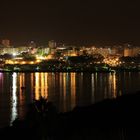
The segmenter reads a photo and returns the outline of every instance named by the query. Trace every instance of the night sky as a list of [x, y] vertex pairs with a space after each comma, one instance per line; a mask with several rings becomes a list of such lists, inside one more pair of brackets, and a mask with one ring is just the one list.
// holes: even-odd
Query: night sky
[[4, 0], [4, 1], [0, 3], [0, 39], [10, 39], [14, 45], [25, 44], [32, 40], [41, 44], [46, 44], [50, 40], [54, 40], [57, 42], [64, 42], [68, 44], [82, 45], [91, 44], [101, 44], [124, 43], [130, 43], [140, 45], [140, 5], [138, 1], [112, 0], [108, 1], [108, 0], [54, 0], [39, 1], [27, 0], [16, 2], [12, 0], [8, 1]]

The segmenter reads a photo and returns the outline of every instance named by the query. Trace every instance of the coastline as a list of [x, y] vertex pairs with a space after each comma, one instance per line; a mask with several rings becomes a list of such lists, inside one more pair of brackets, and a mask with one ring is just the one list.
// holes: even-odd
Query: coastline
[[69, 73], [73, 72], [78, 73], [82, 73], [80, 72], [85, 73], [110, 73], [125, 72], [140, 72], [140, 69], [120, 69], [116, 68], [118, 69], [103, 70], [97, 70], [99, 71], [95, 70], [32, 70], [34, 69], [26, 70], [8, 70], [4, 69], [2, 70], [1, 68], [0, 72], [22, 72], [26, 73], [35, 72], [55, 72], [62, 73], [60, 72]]

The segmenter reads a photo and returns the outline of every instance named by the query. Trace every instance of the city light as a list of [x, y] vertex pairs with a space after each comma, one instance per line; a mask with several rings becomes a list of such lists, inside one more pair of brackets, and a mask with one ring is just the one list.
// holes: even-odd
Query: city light
[[[132, 69], [139, 70], [139, 66], [140, 64], [139, 60], [140, 54], [140, 48], [138, 47], [126, 48], [122, 46], [116, 47], [109, 46], [105, 47], [101, 46], [102, 47], [92, 46], [94, 45], [87, 47], [79, 47], [73, 46], [71, 47], [63, 45], [64, 46], [57, 46], [56, 43], [55, 43], [51, 41], [49, 45], [50, 45], [50, 49], [49, 46], [45, 47], [41, 47], [35, 46], [31, 48], [32, 47], [18, 47], [14, 48], [12, 47], [4, 48], [0, 48], [1, 56], [0, 60], [1, 60], [0, 68], [3, 70], [16, 70], [20, 71], [24, 70], [51, 71], [100, 71], [105, 70], [104, 65], [108, 66], [108, 70], [110, 70], [117, 67], [117, 68], [126, 69]], [[35, 50], [34, 53], [31, 53], [32, 50]], [[38, 68], [39, 65], [39, 70]]]
[[114, 66], [112, 67], [118, 66], [121, 62], [120, 63], [119, 58], [113, 58], [107, 57], [109, 58], [104, 59], [104, 63], [109, 65], [110, 66]]

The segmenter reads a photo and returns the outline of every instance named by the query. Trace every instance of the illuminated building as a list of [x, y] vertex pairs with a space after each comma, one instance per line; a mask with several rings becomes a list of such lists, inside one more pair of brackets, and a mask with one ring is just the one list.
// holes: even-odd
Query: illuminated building
[[135, 56], [139, 54], [140, 54], [140, 47], [135, 47], [131, 50], [133, 50], [133, 56]]
[[2, 41], [2, 45], [5, 47], [10, 47], [10, 40], [6, 39], [5, 39], [3, 40]]
[[48, 46], [50, 50], [50, 52], [53, 56], [55, 54], [56, 50], [56, 42], [52, 40], [48, 42]]
[[132, 56], [132, 49], [128, 48], [125, 48], [124, 51], [124, 57], [131, 56]]
[[124, 55], [125, 57], [129, 56], [132, 57], [138, 55], [140, 52], [140, 47], [135, 47], [131, 48], [125, 48], [124, 51]]

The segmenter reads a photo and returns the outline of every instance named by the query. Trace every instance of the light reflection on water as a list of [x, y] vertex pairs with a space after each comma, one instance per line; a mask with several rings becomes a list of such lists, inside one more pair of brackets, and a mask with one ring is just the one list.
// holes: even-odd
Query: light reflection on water
[[[50, 101], [53, 101], [59, 110], [63, 112], [72, 110], [76, 106], [83, 106], [98, 102], [104, 99], [109, 98], [115, 98], [123, 94], [128, 93], [134, 92], [140, 90], [140, 73], [130, 73], [132, 72], [126, 73], [91, 73], [93, 74], [87, 73], [35, 73], [0, 73], [0, 114], [2, 114], [2, 117], [0, 117], [0, 128], [2, 124], [2, 122], [6, 122], [12, 125], [12, 121], [17, 117], [23, 118], [25, 114], [26, 106], [35, 99], [38, 100], [41, 96], [46, 98]], [[8, 120], [3, 120], [6, 118]], [[9, 119], [6, 117], [9, 116]]]
[[17, 92], [17, 73], [13, 73], [12, 78], [12, 90], [11, 103], [11, 117], [10, 126], [12, 123], [16, 118], [18, 114], [17, 113], [17, 94], [16, 96]]

